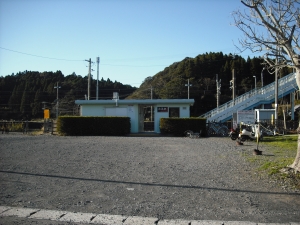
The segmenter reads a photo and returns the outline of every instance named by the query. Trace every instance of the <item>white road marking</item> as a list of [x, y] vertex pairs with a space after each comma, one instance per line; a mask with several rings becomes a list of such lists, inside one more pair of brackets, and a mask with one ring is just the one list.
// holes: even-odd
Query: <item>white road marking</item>
[[69, 212], [63, 216], [58, 220], [61, 221], [72, 222], [81, 223], [90, 223], [97, 215], [98, 214], [86, 213], [77, 213]]
[[68, 213], [68, 212], [52, 210], [41, 210], [37, 212], [29, 217], [30, 218], [36, 219], [40, 219], [55, 220], [55, 221], [60, 219], [62, 217]]
[[0, 206], [0, 213], [1, 213], [10, 209], [11, 207], [4, 206]]
[[11, 216], [24, 217], [28, 217], [32, 215], [34, 213], [38, 212], [39, 210], [40, 209], [24, 208], [20, 208], [12, 207], [6, 211], [5, 211], [0, 214], [2, 216]]
[[123, 225], [123, 220], [124, 222], [127, 218], [127, 216], [115, 215], [99, 214], [92, 220], [92, 222], [90, 223], [97, 224], [103, 224], [112, 225], [110, 224], [117, 225]]
[[[189, 220], [181, 220], [177, 219], [179, 220], [161, 220], [157, 223], [160, 225], [171, 225], [169, 224], [176, 225], [184, 225], [189, 224], [192, 222]], [[222, 224], [217, 224], [220, 225]]]
[[123, 224], [126, 225], [154, 225], [158, 220], [157, 218], [149, 217], [143, 217], [131, 216], [129, 217], [125, 220]]
[[24, 218], [35, 219], [43, 219], [48, 220], [69, 222], [82, 223], [100, 224], [111, 225], [172, 225], [300, 225], [300, 222], [280, 223], [259, 223], [244, 221], [226, 221], [192, 220], [182, 220], [178, 219], [172, 220], [159, 220], [158, 218], [150, 217], [127, 216], [115, 215], [104, 214], [73, 212], [53, 210], [34, 209], [28, 208], [14, 207], [4, 206], [0, 206], [0, 217], [11, 216], [15, 216]]

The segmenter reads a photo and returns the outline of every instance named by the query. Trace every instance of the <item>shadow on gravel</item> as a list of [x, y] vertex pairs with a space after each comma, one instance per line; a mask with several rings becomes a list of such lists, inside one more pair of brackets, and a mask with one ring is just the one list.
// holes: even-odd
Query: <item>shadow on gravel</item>
[[259, 194], [278, 195], [290, 195], [300, 196], [300, 193], [294, 193], [278, 192], [274, 192], [254, 191], [248, 190], [228, 189], [221, 188], [207, 187], [198, 186], [186, 185], [175, 185], [169, 184], [149, 183], [137, 182], [123, 181], [105, 180], [101, 179], [83, 178], [72, 177], [56, 175], [38, 174], [28, 173], [22, 172], [10, 171], [0, 170], [1, 173], [5, 173], [23, 175], [42, 177], [56, 178], [65, 179], [75, 180], [86, 181], [99, 182], [110, 183], [125, 184], [138, 185], [151, 186], [164, 187], [181, 188], [194, 189], [198, 189], [216, 191], [238, 192], [245, 193], [255, 193]]

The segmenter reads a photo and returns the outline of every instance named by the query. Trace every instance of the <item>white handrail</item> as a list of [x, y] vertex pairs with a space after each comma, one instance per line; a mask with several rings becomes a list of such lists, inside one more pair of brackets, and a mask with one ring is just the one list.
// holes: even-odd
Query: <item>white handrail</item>
[[[243, 110], [253, 106], [259, 105], [260, 102], [269, 102], [273, 100], [275, 96], [275, 82], [261, 88], [255, 89], [257, 90], [252, 90], [239, 96], [233, 100], [230, 101], [200, 116], [206, 118], [211, 121], [212, 120], [218, 121], [232, 116], [232, 114], [238, 110]], [[283, 96], [292, 92], [293, 91], [299, 89], [296, 83], [295, 74], [292, 73], [278, 80], [278, 96]]]

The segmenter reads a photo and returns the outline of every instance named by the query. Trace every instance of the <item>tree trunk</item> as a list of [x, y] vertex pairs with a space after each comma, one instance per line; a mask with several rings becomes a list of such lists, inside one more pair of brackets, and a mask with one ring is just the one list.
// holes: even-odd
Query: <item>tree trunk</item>
[[[298, 135], [298, 144], [296, 157], [292, 165], [288, 166], [288, 167], [292, 168], [296, 171], [300, 172], [300, 123], [299, 123], [297, 131]], [[296, 80], [299, 90], [300, 88], [300, 69], [298, 68], [297, 67], [296, 74]]]
[[296, 171], [300, 172], [300, 132], [299, 134], [300, 130], [300, 122], [297, 130], [298, 134], [298, 144], [296, 157], [292, 165], [288, 166], [289, 167], [295, 170]]

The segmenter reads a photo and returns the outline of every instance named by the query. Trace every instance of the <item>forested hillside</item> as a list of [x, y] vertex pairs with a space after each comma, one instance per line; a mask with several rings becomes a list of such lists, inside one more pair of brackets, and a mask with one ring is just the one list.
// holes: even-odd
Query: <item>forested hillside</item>
[[[240, 95], [250, 90], [255, 88], [255, 78], [252, 76], [256, 76], [257, 88], [261, 87], [261, 73], [263, 69], [262, 59], [254, 57], [245, 59], [239, 56], [227, 55], [220, 52], [215, 53], [209, 53], [201, 54], [194, 58], [186, 58], [180, 62], [176, 62], [155, 75], [146, 78], [140, 87], [131, 95], [127, 98], [138, 99], [150, 99], [152, 90], [152, 98], [157, 99], [163, 98], [177, 99], [188, 98], [188, 81], [191, 86], [189, 88], [189, 98], [195, 99], [195, 103], [191, 110], [191, 116], [198, 116], [214, 108], [217, 106], [216, 93], [216, 78], [218, 73], [218, 81], [221, 80], [221, 86], [220, 105], [232, 99], [232, 91], [230, 88], [230, 80], [232, 80], [232, 69], [235, 69], [236, 79], [236, 96]], [[263, 86], [275, 81], [275, 76], [270, 74], [265, 69], [263, 72]], [[280, 70], [280, 78], [292, 72], [287, 70]]]
[[[60, 71], [52, 72], [43, 72], [25, 71], [3, 77], [0, 77], [0, 119], [6, 119], [27, 120], [35, 118], [43, 118], [43, 107], [51, 108], [50, 109], [52, 119], [55, 117], [56, 109], [57, 89], [55, 88], [58, 84], [59, 111], [59, 115], [74, 115], [78, 110], [74, 101], [78, 99], [84, 99], [87, 94], [88, 80], [87, 76], [83, 77], [74, 73], [65, 77]], [[105, 80], [102, 78], [99, 82], [99, 99], [112, 99], [113, 92], [119, 92], [120, 99], [124, 99], [133, 92], [136, 88], [129, 85], [124, 85], [116, 81], [114, 83], [109, 79]], [[93, 100], [96, 96], [96, 80], [91, 79], [90, 99]]]
[[[188, 98], [188, 89], [187, 84], [190, 83], [189, 92], [189, 97], [195, 100], [195, 104], [191, 108], [191, 116], [198, 116], [216, 107], [217, 102], [216, 97], [216, 75], [221, 82], [221, 86], [220, 105], [232, 99], [232, 92], [230, 88], [230, 81], [232, 78], [232, 69], [234, 69], [236, 74], [236, 92], [237, 96], [249, 91], [255, 87], [255, 80], [253, 76], [256, 76], [257, 87], [261, 87], [261, 73], [263, 69], [262, 60], [259, 58], [249, 58], [245, 59], [239, 56], [227, 55], [219, 52], [201, 54], [194, 58], [186, 58], [179, 62], [174, 63], [168, 67], [154, 75], [146, 78], [138, 89], [129, 85], [124, 85], [116, 81], [113, 82], [109, 79], [105, 80], [102, 78], [99, 82], [99, 99], [112, 99], [113, 92], [118, 92], [121, 99], [167, 99], [179, 99]], [[87, 94], [88, 77], [74, 74], [64, 76], [61, 71], [51, 72], [43, 72], [25, 71], [0, 78], [0, 119], [24, 119], [43, 118], [43, 110], [44, 104], [41, 103], [46, 101], [45, 106], [51, 109], [51, 117], [54, 118], [56, 113], [57, 81], [59, 88], [58, 92], [59, 104], [59, 115], [73, 115], [78, 113], [78, 108], [75, 104], [75, 100], [80, 99], [84, 99]], [[263, 72], [264, 86], [274, 81], [275, 77], [264, 70]], [[93, 100], [96, 96], [96, 79], [91, 79], [90, 99]], [[280, 78], [292, 72], [287, 70], [280, 70]]]

